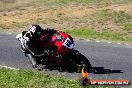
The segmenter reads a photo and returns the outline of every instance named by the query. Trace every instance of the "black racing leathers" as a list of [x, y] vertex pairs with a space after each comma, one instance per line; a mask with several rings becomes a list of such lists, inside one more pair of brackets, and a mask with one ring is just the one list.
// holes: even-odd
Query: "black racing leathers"
[[45, 51], [43, 50], [49, 49], [51, 49], [49, 48], [54, 46], [54, 45], [47, 47], [42, 46], [42, 42], [44, 44], [49, 43], [49, 42], [54, 34], [56, 33], [56, 30], [47, 28], [46, 29], [39, 31], [33, 34], [29, 33], [31, 32], [28, 33], [27, 31], [26, 36], [27, 37], [29, 38], [29, 42], [28, 40], [27, 44], [32, 52], [37, 55], [40, 54], [41, 54]]

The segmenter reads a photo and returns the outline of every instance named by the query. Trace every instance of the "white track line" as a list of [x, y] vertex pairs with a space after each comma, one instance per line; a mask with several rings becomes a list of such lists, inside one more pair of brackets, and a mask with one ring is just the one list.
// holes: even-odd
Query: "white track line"
[[7, 66], [0, 65], [1, 68], [5, 68], [13, 70], [19, 70], [19, 69]]

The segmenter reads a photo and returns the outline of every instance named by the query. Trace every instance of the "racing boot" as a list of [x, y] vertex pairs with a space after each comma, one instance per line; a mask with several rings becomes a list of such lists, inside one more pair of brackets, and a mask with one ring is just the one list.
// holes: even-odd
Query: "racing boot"
[[37, 68], [39, 65], [36, 60], [37, 59], [30, 54], [27, 54], [27, 58], [28, 57], [30, 62], [31, 62], [33, 68]]

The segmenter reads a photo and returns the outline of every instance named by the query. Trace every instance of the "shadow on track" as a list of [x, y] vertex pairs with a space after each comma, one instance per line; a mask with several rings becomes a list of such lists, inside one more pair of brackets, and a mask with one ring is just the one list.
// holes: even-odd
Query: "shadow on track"
[[[91, 67], [94, 69], [89, 71], [91, 72], [88, 73], [99, 74], [106, 74], [119, 73], [124, 73], [120, 70], [114, 70], [108, 69], [104, 69], [104, 67]], [[50, 71], [54, 70], [58, 70], [59, 72], [63, 72], [74, 73], [74, 71], [70, 72], [66, 71], [60, 71], [57, 69], [51, 69], [43, 67], [41, 67], [37, 70], [41, 71], [45, 69], [46, 71], [46, 69]], [[81, 72], [80, 71], [80, 73], [81, 73]]]
[[94, 70], [96, 70], [92, 73], [97, 74], [106, 74], [119, 73], [124, 73], [120, 70], [114, 70], [108, 69], [104, 69], [104, 67], [93, 67]]

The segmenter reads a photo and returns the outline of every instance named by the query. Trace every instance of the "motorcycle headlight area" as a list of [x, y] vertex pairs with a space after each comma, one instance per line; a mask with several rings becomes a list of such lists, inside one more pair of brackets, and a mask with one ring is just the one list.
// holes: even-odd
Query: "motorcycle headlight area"
[[63, 41], [64, 39], [64, 38], [61, 34], [57, 33], [56, 36], [56, 41]]

